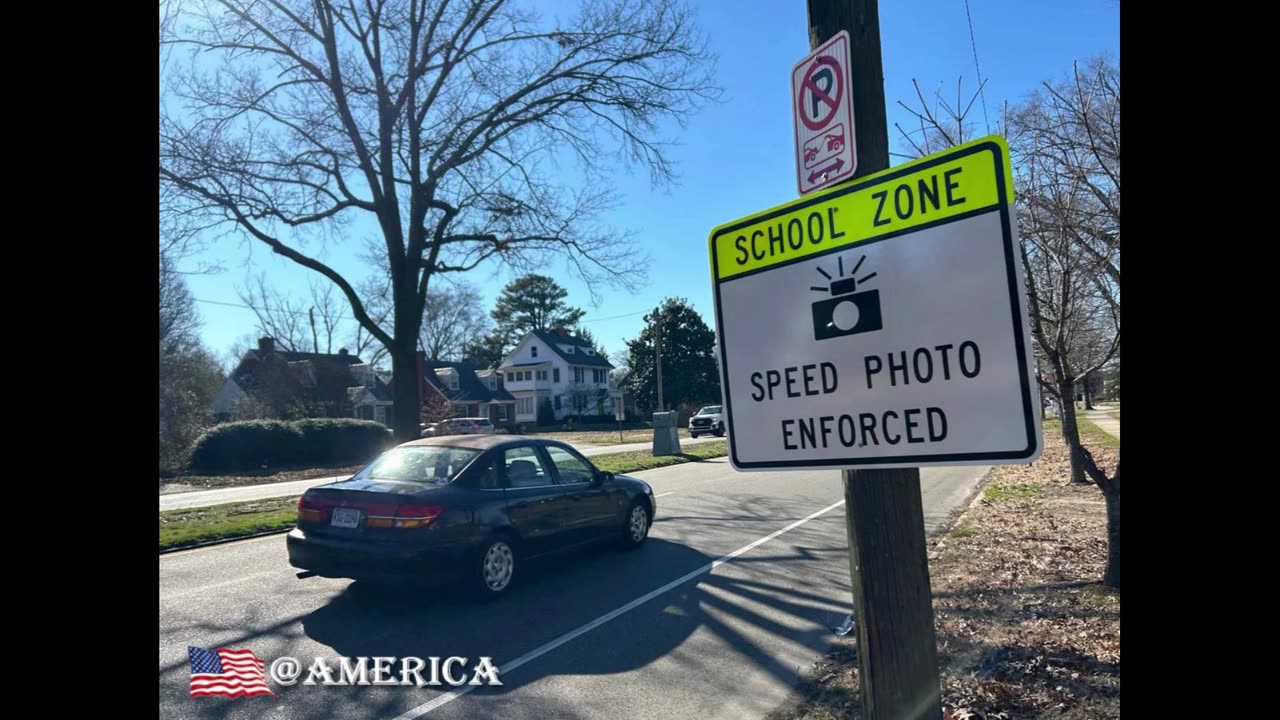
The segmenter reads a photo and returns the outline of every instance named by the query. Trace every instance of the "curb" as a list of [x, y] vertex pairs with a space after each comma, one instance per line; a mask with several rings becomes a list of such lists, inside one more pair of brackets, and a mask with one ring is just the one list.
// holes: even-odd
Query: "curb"
[[983, 489], [1000, 466], [993, 466], [974, 483], [971, 495], [954, 510], [944, 525], [940, 527], [933, 533], [926, 536], [928, 547], [927, 557], [929, 561], [934, 559], [940, 546], [955, 528], [961, 518], [981, 502], [983, 498]]
[[243, 541], [263, 537], [288, 533], [295, 528], [291, 527], [279, 530], [266, 531], [249, 535], [226, 538], [206, 542], [163, 549], [159, 550], [159, 555], [164, 555], [168, 554]]

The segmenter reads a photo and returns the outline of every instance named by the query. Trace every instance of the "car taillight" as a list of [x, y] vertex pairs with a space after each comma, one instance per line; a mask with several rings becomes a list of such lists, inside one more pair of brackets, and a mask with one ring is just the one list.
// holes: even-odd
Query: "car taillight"
[[381, 514], [375, 515], [371, 513], [367, 521], [367, 527], [392, 528], [417, 528], [426, 526], [442, 513], [443, 508], [438, 506], [401, 505], [396, 507], [394, 513]]
[[299, 499], [297, 509], [298, 521], [322, 522], [325, 508], [314, 500], [302, 495]]

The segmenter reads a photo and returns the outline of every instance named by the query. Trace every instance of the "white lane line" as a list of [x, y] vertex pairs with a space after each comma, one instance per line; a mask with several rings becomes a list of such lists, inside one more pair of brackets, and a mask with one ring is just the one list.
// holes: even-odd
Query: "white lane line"
[[[499, 673], [510, 672], [531, 661], [624, 614], [684, 583], [707, 573], [739, 556], [843, 505], [842, 500], [759, 539], [635, 599], [616, 609], [500, 666]], [[435, 698], [398, 716], [395, 720], [413, 720], [466, 694], [480, 686], [467, 685], [450, 691]]]
[[162, 591], [159, 598], [162, 602], [175, 600], [192, 595], [201, 594], [215, 589], [224, 587], [279, 574], [276, 570], [260, 572], [196, 588], [187, 589], [177, 592], [166, 594]]
[[674, 492], [676, 491], [670, 491], [668, 492], [659, 494], [654, 497], [659, 498], [675, 493]]

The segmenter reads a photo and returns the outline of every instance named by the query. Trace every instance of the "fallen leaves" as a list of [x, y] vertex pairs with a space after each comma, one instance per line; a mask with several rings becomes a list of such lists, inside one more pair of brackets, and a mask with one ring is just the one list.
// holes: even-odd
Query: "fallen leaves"
[[[983, 497], [952, 525], [964, 529], [933, 542], [929, 556], [945, 720], [1012, 720], [1016, 718], [1050, 717], [1074, 720], [1120, 718], [1120, 593], [1100, 586], [1107, 552], [1105, 509], [1101, 492], [1094, 484], [1071, 484], [1068, 454], [1060, 442], [1048, 437], [1042, 458], [1028, 466], [1004, 466], [993, 471]], [[834, 648], [799, 687], [799, 698], [770, 716], [779, 720], [861, 718], [853, 637], [838, 639]], [[1114, 467], [1119, 448], [1098, 446], [1090, 447], [1101, 467]]]

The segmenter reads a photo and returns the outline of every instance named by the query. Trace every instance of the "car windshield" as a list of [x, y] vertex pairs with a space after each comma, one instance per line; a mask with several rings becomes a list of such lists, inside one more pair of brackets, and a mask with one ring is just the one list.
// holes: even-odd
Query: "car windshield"
[[699, 413], [701, 415], [706, 415], [719, 414], [721, 411], [721, 406], [709, 406], [701, 409]]
[[398, 448], [388, 451], [358, 473], [353, 479], [388, 480], [438, 484], [445, 484], [452, 481], [464, 467], [481, 452], [475, 449], [440, 446], [415, 446]]
[[483, 427], [487, 427], [491, 426], [491, 422], [488, 420], [480, 420], [476, 422], [478, 425]]

